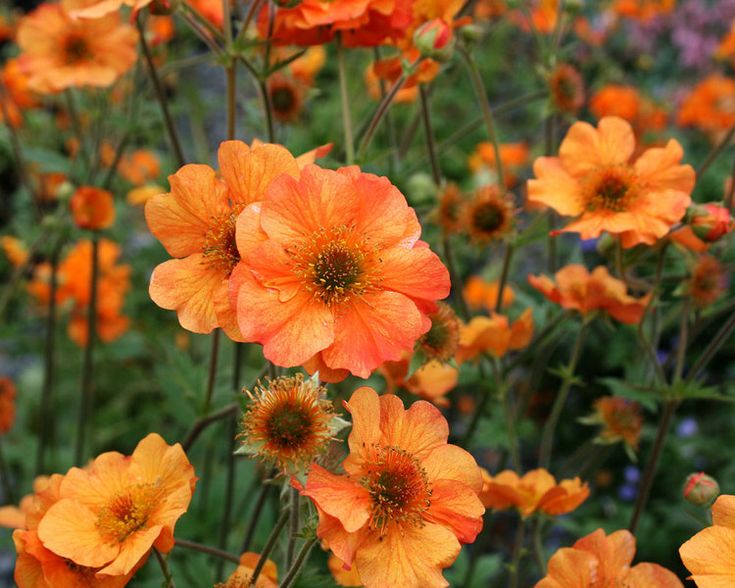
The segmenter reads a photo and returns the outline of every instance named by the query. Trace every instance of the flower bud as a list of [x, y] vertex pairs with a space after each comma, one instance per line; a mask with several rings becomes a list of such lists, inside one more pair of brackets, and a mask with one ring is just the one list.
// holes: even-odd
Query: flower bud
[[477, 41], [481, 39], [484, 33], [483, 27], [473, 23], [469, 23], [459, 28], [458, 32], [465, 41], [469, 42], [473, 42]]
[[716, 480], [703, 472], [690, 474], [686, 479], [683, 490], [684, 498], [690, 503], [699, 506], [710, 506], [720, 494], [720, 489]]
[[433, 19], [430, 21], [426, 22], [416, 29], [413, 40], [415, 46], [420, 52], [424, 56], [441, 62], [446, 61], [451, 57], [454, 48], [455, 40], [451, 26], [441, 19]]
[[699, 205], [695, 205], [689, 208], [686, 218], [696, 236], [706, 242], [711, 243], [720, 239], [732, 229], [733, 221], [728, 209], [720, 204], [710, 203]]

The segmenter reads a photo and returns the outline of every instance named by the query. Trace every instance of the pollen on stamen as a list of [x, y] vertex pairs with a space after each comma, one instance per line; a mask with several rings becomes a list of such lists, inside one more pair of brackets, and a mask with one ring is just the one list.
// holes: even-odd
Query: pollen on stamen
[[210, 227], [205, 236], [205, 243], [202, 250], [206, 263], [212, 267], [223, 272], [224, 276], [229, 276], [236, 264], [240, 261], [240, 257], [236, 242], [235, 233], [237, 214], [233, 211], [213, 219]]
[[638, 192], [636, 184], [637, 177], [634, 171], [627, 166], [612, 166], [602, 168], [591, 173], [584, 183], [582, 190], [582, 196], [587, 209], [591, 211], [602, 209], [614, 212], [624, 212], [628, 208], [632, 201], [636, 199]]
[[101, 536], [110, 544], [121, 543], [135, 532], [145, 528], [146, 524], [158, 501], [158, 489], [152, 484], [138, 484], [117, 495], [99, 511], [96, 526]]

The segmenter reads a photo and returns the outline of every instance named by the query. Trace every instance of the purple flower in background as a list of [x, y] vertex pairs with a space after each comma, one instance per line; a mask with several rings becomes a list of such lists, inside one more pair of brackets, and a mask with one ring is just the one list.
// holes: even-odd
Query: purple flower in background
[[637, 487], [631, 484], [626, 484], [619, 487], [618, 491], [618, 495], [621, 500], [629, 502], [634, 500], [637, 494]]
[[627, 483], [633, 484], [638, 482], [640, 478], [640, 471], [638, 467], [631, 465], [627, 465], [624, 470], [624, 476]]
[[692, 417], [686, 417], [681, 420], [677, 426], [676, 431], [677, 436], [681, 438], [688, 438], [694, 436], [698, 431], [698, 424], [696, 420]]

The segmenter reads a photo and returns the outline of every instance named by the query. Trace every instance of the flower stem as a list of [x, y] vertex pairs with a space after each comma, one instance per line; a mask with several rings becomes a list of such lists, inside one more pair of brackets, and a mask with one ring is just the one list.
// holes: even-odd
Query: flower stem
[[582, 349], [587, 327], [586, 319], [582, 324], [577, 335], [569, 362], [564, 372], [563, 382], [554, 402], [551, 413], [544, 427], [540, 450], [539, 467], [548, 469], [550, 463], [554, 440], [555, 433], [560, 417], [574, 381], [574, 372], [581, 355]]
[[706, 347], [693, 366], [689, 371], [685, 381], [689, 384], [698, 377], [702, 370], [706, 367], [722, 346], [730, 337], [735, 329], [735, 313], [733, 313], [727, 321], [716, 334]]
[[506, 244], [506, 246], [498, 289], [497, 299], [495, 306], [495, 313], [502, 313], [504, 291], [507, 284], [510, 266], [515, 247], [509, 240]]
[[434, 183], [439, 187], [442, 183], [442, 176], [437, 156], [429, 103], [428, 91], [425, 86], [420, 84], [421, 109], [424, 126], [425, 136], [428, 155]]
[[212, 335], [209, 369], [204, 403], [202, 413], [207, 416], [211, 407], [211, 403], [216, 380], [217, 365], [218, 361], [220, 338], [221, 333], [219, 329], [215, 329]]
[[336, 41], [337, 51], [337, 61], [342, 112], [346, 160], [346, 165], [353, 165], [355, 158], [354, 141], [350, 108], [350, 103], [345, 60], [345, 52], [341, 36], [338, 36]]
[[86, 435], [93, 403], [94, 386], [93, 377], [93, 359], [96, 336], [97, 304], [99, 265], [99, 234], [95, 231], [92, 236], [91, 243], [91, 275], [89, 300], [87, 310], [87, 341], [84, 349], [81, 388], [82, 395], [78, 417], [75, 463], [79, 465], [83, 465]]
[[[264, 482], [262, 485], [247, 528], [244, 541], [241, 550], [242, 553], [246, 552], [250, 550], [260, 517], [261, 517], [269, 492], [270, 494], [271, 485]], [[267, 477], [272, 478], [276, 475], [276, 471], [274, 468]]]
[[197, 420], [184, 438], [181, 444], [185, 452], [189, 451], [194, 443], [205, 429], [210, 425], [218, 421], [226, 418], [230, 415], [236, 414], [239, 409], [238, 403], [232, 403], [227, 405], [218, 411], [201, 417]]
[[149, 74], [158, 101], [162, 112], [167, 133], [179, 167], [185, 165], [185, 160], [176, 128], [170, 113], [165, 92], [157, 73], [150, 49], [145, 38], [145, 31], [141, 19], [141, 13], [139, 12], [136, 19], [136, 23], [139, 33], [140, 42], [143, 55], [146, 62]]
[[281, 585], [281, 588], [290, 588], [294, 583], [308, 557], [311, 550], [318, 540], [315, 536], [306, 542], [302, 547], [293, 565], [289, 570]]
[[[236, 68], [237, 60], [231, 59], [230, 65], [225, 69], [227, 82], [227, 136], [228, 140], [232, 140], [235, 138], [236, 130], [236, 90], [237, 86], [236, 79]], [[228, 0], [224, 3], [227, 4]]]
[[[224, 550], [227, 546], [227, 541], [230, 529], [235, 483], [235, 469], [236, 461], [234, 452], [235, 448], [237, 424], [237, 419], [234, 412], [227, 423], [227, 433], [229, 441], [227, 456], [227, 471], [226, 475], [224, 507], [218, 542], [218, 548]], [[216, 566], [216, 578], [221, 578], [223, 570], [223, 562], [221, 559]]]
[[295, 551], [298, 533], [300, 532], [299, 502], [300, 496], [298, 490], [294, 488], [290, 488], [290, 510], [289, 533], [286, 556], [286, 567], [290, 569], [294, 563]]
[[700, 179], [719, 156], [725, 148], [727, 148], [732, 141], [733, 137], [735, 137], [735, 125], [733, 125], [723, 137], [718, 144], [713, 147], [707, 155], [696, 171], [696, 175], [697, 179]]
[[0, 437], [0, 477], [2, 481], [3, 496], [4, 504], [14, 504], [15, 502], [14, 494], [8, 466], [5, 457], [2, 439]]
[[175, 541], [175, 545], [183, 548], [213, 556], [232, 563], [239, 564], [239, 558], [235, 555], [216, 548], [191, 541], [177, 538]]
[[250, 579], [249, 586], [255, 586], [258, 578], [265, 564], [277, 541], [279, 535], [281, 531], [285, 526], [289, 519], [290, 509], [286, 508], [281, 514], [265, 544], [260, 554], [259, 559]]
[[520, 564], [523, 553], [523, 547], [525, 536], [526, 519], [521, 518], [518, 524], [511, 562], [509, 570], [509, 588], [517, 588], [520, 574]]
[[161, 569], [162, 573], [164, 577], [163, 588], [175, 588], [175, 584], [171, 573], [169, 568], [165, 557], [154, 546], [153, 551]]
[[546, 556], [543, 543], [543, 518], [538, 517], [534, 523], [533, 534], [533, 544], [534, 552], [540, 574], [543, 577], [546, 573]]

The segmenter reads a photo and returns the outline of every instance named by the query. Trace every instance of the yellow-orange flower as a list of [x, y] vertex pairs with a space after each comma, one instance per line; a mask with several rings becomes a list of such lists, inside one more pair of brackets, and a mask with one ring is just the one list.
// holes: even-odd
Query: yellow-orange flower
[[75, 191], [70, 201], [71, 212], [75, 223], [79, 228], [97, 230], [108, 228], [113, 224], [115, 217], [114, 199], [111, 193], [105, 190], [91, 186], [81, 186]]
[[14, 382], [8, 377], [0, 377], [0, 433], [7, 433], [12, 427], [15, 421], [16, 407], [15, 399], [16, 395], [16, 388]]
[[282, 174], [298, 175], [297, 161], [286, 149], [278, 145], [266, 144], [250, 147], [239, 141], [227, 141], [220, 145], [218, 155], [221, 178], [207, 165], [193, 164], [185, 165], [169, 178], [171, 192], [153, 197], [146, 202], [145, 213], [149, 228], [173, 258], [156, 267], [151, 278], [149, 292], [153, 301], [160, 307], [176, 311], [181, 326], [195, 333], [208, 333], [220, 326], [233, 340], [243, 340], [228, 295], [228, 279], [241, 257], [234, 237], [238, 214], [248, 205], [262, 199], [266, 189], [273, 180]]
[[424, 401], [417, 401], [407, 411], [396, 395], [379, 396], [371, 388], [359, 388], [345, 405], [354, 420], [349, 438], [350, 454], [343, 463], [345, 475], [334, 475], [318, 465], [312, 465], [302, 494], [312, 499], [319, 513], [318, 535], [347, 567], [356, 569], [363, 584], [368, 588], [399, 586], [403, 588], [439, 588], [447, 585], [441, 571], [456, 559], [462, 543], [473, 542], [481, 529], [484, 509], [477, 496], [482, 484], [480, 471], [471, 455], [459, 447], [447, 444], [448, 424], [437, 408]]
[[134, 185], [139, 186], [157, 180], [160, 174], [160, 162], [158, 157], [154, 152], [144, 149], [139, 149], [128, 155], [123, 156], [118, 163], [117, 172], [125, 179]]
[[301, 56], [294, 60], [288, 65], [288, 69], [295, 78], [304, 84], [308, 86], [312, 85], [316, 76], [321, 70], [326, 62], [327, 55], [324, 47], [317, 45], [308, 48]]
[[735, 496], [729, 495], [720, 495], [712, 507], [712, 525], [700, 531], [680, 547], [679, 553], [684, 564], [692, 575], [691, 579], [701, 588], [724, 588], [735, 583], [735, 559], [734, 555], [735, 535]]
[[530, 342], [533, 335], [534, 324], [531, 308], [525, 310], [519, 318], [511, 324], [507, 317], [493, 312], [490, 317], [478, 316], [472, 318], [469, 323], [461, 328], [459, 346], [456, 356], [457, 361], [461, 363], [475, 358], [484, 353], [488, 353], [496, 357], [502, 357], [511, 350], [517, 350], [525, 348]]
[[119, 576], [129, 574], [153, 547], [166, 554], [174, 545], [174, 528], [176, 521], [188, 510], [196, 480], [193, 469], [180, 445], [169, 446], [159, 435], [152, 433], [140, 442], [131, 456], [110, 452], [99, 455], [87, 469], [71, 468], [59, 486], [59, 500], [49, 508], [38, 525], [38, 537], [45, 548], [81, 566], [99, 568], [97, 575]]
[[682, 103], [678, 114], [677, 123], [683, 126], [693, 126], [705, 132], [716, 136], [723, 133], [735, 123], [735, 80], [718, 74], [711, 74], [696, 85]]
[[63, 4], [45, 3], [20, 21], [18, 28], [17, 41], [21, 51], [19, 62], [22, 69], [29, 75], [29, 87], [41, 93], [55, 93], [71, 87], [108, 87], [131, 68], [136, 59], [137, 34], [133, 27], [122, 22], [120, 15], [114, 13], [96, 20], [74, 20], [67, 11], [83, 5], [83, 0], [68, 0]]
[[152, 0], [92, 0], [81, 3], [74, 3], [77, 5], [69, 10], [70, 15], [75, 19], [98, 19], [107, 15], [118, 11], [124, 6], [129, 6], [135, 13], [151, 3]]
[[[245, 588], [251, 585], [250, 580], [260, 558], [257, 553], [247, 552], [240, 555], [240, 562], [237, 568], [224, 583], [217, 583], [214, 588]], [[256, 588], [278, 588], [278, 581], [277, 568], [274, 562], [269, 559], [266, 561], [254, 586]]]
[[589, 497], [589, 486], [578, 478], [563, 480], [559, 482], [545, 469], [537, 469], [528, 472], [521, 477], [513, 470], [505, 470], [494, 476], [485, 479], [482, 493], [483, 501], [486, 507], [501, 510], [515, 507], [524, 518], [541, 511], [547, 515], [558, 516], [573, 511]]
[[572, 126], [561, 144], [558, 157], [540, 157], [534, 163], [535, 179], [528, 181], [528, 198], [531, 203], [549, 206], [562, 215], [576, 218], [560, 232], [577, 232], [584, 238], [598, 237], [603, 231], [619, 236], [624, 247], [631, 247], [642, 243], [650, 245], [668, 233], [671, 227], [682, 219], [691, 200], [690, 195], [694, 185], [695, 175], [692, 166], [680, 164], [684, 152], [677, 141], [671, 139], [665, 147], [647, 149], [635, 162], [631, 161], [635, 148], [635, 139], [630, 124], [618, 117], [604, 117], [596, 128], [584, 122], [577, 122]]
[[398, 360], [432, 326], [427, 314], [435, 309], [435, 302], [449, 293], [449, 274], [439, 259], [420, 239], [421, 226], [402, 194], [385, 178], [361, 172], [354, 166], [330, 172], [311, 164], [302, 170], [299, 179], [283, 174], [270, 185], [262, 202], [247, 206], [237, 219], [237, 242], [240, 261], [232, 273], [229, 292], [236, 303], [239, 326], [245, 340], [262, 343], [264, 355], [276, 364], [288, 367], [304, 364], [311, 374], [318, 370], [323, 381], [342, 380], [349, 372], [364, 378], [386, 360]]
[[628, 588], [683, 588], [682, 584], [672, 572], [657, 564], [643, 563], [631, 566], [636, 549], [636, 539], [628, 530], [620, 530], [607, 535], [601, 528], [578, 540], [572, 547], [559, 549], [549, 560], [547, 576], [538, 582], [534, 588], [565, 588], [571, 586], [582, 588], [593, 588], [599, 586], [624, 586]]
[[622, 323], [635, 324], [641, 320], [651, 294], [640, 298], [636, 298], [627, 294], [627, 287], [625, 282], [612, 277], [606, 267], [600, 265], [590, 273], [584, 266], [577, 264], [569, 264], [555, 274], [555, 281], [544, 275], [538, 276], [528, 275], [529, 283], [551, 301], [556, 303], [567, 309], [572, 309], [586, 315], [594, 311], [601, 310]]
[[[488, 282], [480, 276], [476, 275], [467, 279], [463, 289], [463, 295], [468, 305], [472, 308], [477, 309], [484, 308], [491, 312], [496, 307], [499, 290], [499, 281]], [[515, 299], [515, 294], [512, 288], [506, 285], [503, 291], [502, 307], [507, 308]]]

